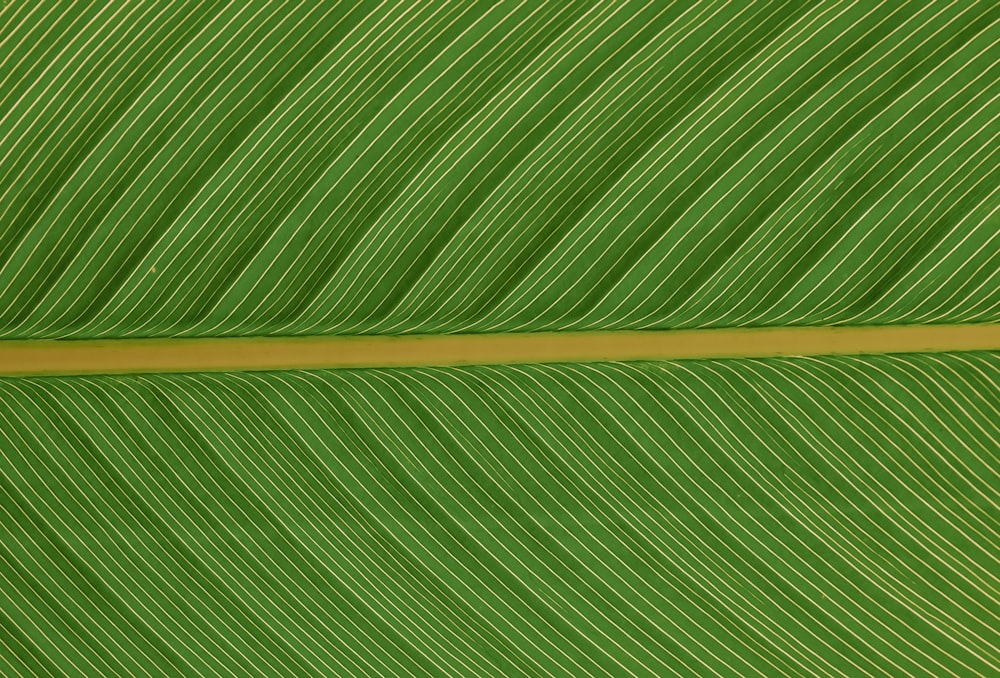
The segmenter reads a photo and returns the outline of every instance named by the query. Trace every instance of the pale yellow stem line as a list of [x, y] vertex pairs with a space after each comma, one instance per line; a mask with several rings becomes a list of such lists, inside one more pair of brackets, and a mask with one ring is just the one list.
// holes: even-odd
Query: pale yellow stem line
[[110, 374], [156, 372], [238, 371], [559, 362], [623, 361], [809, 355], [1000, 350], [1000, 324], [863, 327], [794, 327], [618, 332], [577, 332], [461, 335], [354, 336], [175, 339], [44, 340], [0, 342], [0, 375], [35, 375]]

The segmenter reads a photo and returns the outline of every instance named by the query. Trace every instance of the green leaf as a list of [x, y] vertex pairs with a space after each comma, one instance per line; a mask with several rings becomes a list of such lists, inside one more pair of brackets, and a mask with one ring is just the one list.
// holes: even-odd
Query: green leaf
[[0, 575], [6, 582], [0, 608], [8, 639], [0, 655], [11, 666], [41, 666], [81, 675], [99, 672], [206, 675], [246, 669], [265, 675], [963, 675], [988, 675], [997, 665], [996, 488], [1000, 355], [987, 353], [840, 358], [113, 377], [0, 379], [0, 397], [13, 407], [0, 415], [3, 491], [0, 495]]
[[[0, 6], [0, 339], [396, 334], [1000, 322], [1000, 103], [1000, 6], [995, 2], [507, 2], [34, 1]], [[381, 676], [964, 676], [1000, 674], [999, 540], [1000, 352], [805, 358], [0, 379], [0, 675]]]
[[421, 333], [828, 324], [992, 322], [1000, 318], [998, 162], [1000, 71], [996, 3], [651, 3], [431, 3], [397, 5], [309, 3], [279, 9], [271, 4], [153, 3], [79, 7], [11, 2], [2, 12], [5, 69], [0, 125], [0, 333], [5, 338]]

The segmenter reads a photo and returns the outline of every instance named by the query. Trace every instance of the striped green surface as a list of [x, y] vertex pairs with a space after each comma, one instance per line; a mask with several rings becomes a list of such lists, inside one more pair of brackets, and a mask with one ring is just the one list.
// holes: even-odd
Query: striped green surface
[[[1000, 322], [1000, 5], [991, 0], [942, 2], [279, 2], [5, 0], [0, 7], [0, 339], [491, 332], [795, 325]], [[1000, 352], [893, 356], [198, 375], [0, 379], [0, 675], [143, 676], [990, 676], [1000, 674]]]
[[0, 19], [0, 338], [446, 332], [993, 321], [1000, 319], [999, 162], [1000, 4], [984, 2], [769, 2], [739, 3], [423, 2], [417, 3], [5, 2]]
[[746, 676], [995, 675], [1000, 668], [998, 641], [997, 439], [1000, 435], [1000, 353], [651, 363], [0, 380], [0, 397], [16, 407], [0, 416], [3, 482], [0, 503], [0, 673], [9, 674], [136, 675]]

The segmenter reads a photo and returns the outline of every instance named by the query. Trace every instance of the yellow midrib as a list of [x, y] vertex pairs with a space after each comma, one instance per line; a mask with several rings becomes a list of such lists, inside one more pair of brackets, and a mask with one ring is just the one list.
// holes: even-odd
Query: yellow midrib
[[773, 356], [1000, 350], [1000, 324], [968, 324], [964, 325], [899, 325], [895, 326], [734, 328], [687, 330], [530, 333], [518, 334], [288, 337], [79, 340], [0, 341], [0, 375], [48, 375], [346, 368], [528, 363], [535, 362], [575, 362], [756, 357]]

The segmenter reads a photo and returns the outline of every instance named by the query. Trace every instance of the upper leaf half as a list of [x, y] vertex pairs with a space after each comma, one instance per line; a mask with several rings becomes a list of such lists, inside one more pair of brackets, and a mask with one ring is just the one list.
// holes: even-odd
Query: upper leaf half
[[86, 5], [11, 3], [0, 14], [0, 336], [7, 338], [526, 331], [813, 324], [988, 322], [1000, 320], [1000, 165], [996, 152], [1000, 130], [1000, 7], [993, 2], [933, 3], [577, 3], [300, 3], [293, 5], [134, 2]]

